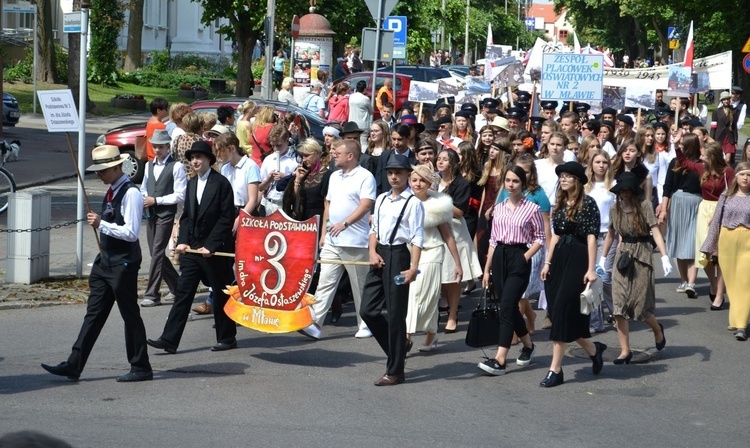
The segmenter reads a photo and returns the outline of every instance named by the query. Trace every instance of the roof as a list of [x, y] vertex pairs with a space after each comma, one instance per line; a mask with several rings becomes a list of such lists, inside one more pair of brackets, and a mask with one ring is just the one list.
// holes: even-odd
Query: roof
[[559, 15], [555, 13], [555, 4], [547, 4], [533, 3], [527, 12], [526, 17], [544, 17], [544, 23], [547, 24], [555, 23], [560, 16], [564, 13], [565, 9], [564, 7]]

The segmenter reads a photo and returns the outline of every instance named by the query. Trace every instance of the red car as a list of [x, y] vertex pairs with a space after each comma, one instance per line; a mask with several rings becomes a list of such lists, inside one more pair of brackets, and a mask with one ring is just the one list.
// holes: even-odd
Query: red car
[[[408, 102], [408, 96], [411, 80], [410, 76], [396, 73], [395, 77], [396, 79], [393, 88], [395, 95], [395, 112], [397, 112], [402, 108], [404, 103]], [[331, 85], [331, 90], [335, 90], [335, 86], [342, 82], [347, 82], [353, 90], [359, 81], [363, 80], [367, 83], [367, 87], [364, 93], [371, 98], [372, 90], [372, 83], [373, 75], [371, 71], [369, 72], [359, 72], [348, 75], [338, 80]], [[383, 86], [386, 79], [392, 79], [393, 75], [392, 72], [377, 72], [376, 92]], [[378, 110], [375, 110], [375, 117], [379, 119], [380, 115]]]
[[[145, 136], [146, 122], [142, 121], [117, 127], [109, 130], [97, 138], [96, 145], [99, 146], [104, 144], [117, 146], [122, 154], [128, 153], [131, 157], [123, 163], [123, 170], [133, 182], [140, 183], [143, 177], [145, 166], [145, 161], [135, 159], [135, 144], [137, 138]], [[313, 113], [292, 105], [275, 101], [258, 100], [252, 99], [258, 106], [273, 105], [276, 109], [278, 114], [284, 115], [288, 112], [295, 112], [301, 118], [300, 127], [301, 138], [312, 136], [323, 142], [323, 135], [322, 130], [325, 125], [324, 121]], [[203, 100], [192, 103], [191, 107], [194, 112], [216, 112], [218, 107], [228, 105], [235, 109], [244, 102], [245, 98], [232, 97], [212, 100]]]

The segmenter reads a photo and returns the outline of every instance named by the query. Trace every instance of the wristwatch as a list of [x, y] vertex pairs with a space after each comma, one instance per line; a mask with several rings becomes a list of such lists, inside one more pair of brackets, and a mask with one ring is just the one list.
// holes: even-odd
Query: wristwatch
[[349, 223], [345, 221], [344, 220], [343, 224], [345, 228], [348, 228], [349, 227]]

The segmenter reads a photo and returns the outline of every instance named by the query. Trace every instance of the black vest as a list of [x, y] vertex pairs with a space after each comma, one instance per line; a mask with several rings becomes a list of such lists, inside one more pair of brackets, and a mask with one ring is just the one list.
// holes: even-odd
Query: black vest
[[[101, 252], [97, 259], [103, 266], [117, 266], [127, 263], [140, 265], [141, 259], [141, 251], [139, 241], [129, 242], [100, 233], [100, 238]], [[126, 181], [122, 185], [112, 201], [108, 203], [106, 196], [103, 200], [101, 218], [104, 221], [121, 225], [125, 224], [124, 218], [121, 213], [121, 206], [124, 195], [131, 188], [138, 188], [130, 181]]]
[[[168, 162], [166, 163], [158, 180], [154, 179], [154, 162], [148, 162], [148, 176], [146, 187], [148, 196], [156, 198], [168, 195], [174, 192], [174, 185], [173, 168], [175, 161], [170, 157]], [[150, 208], [152, 212], [150, 215], [153, 219], [157, 217], [162, 218], [173, 216], [177, 213], [177, 204], [172, 205], [156, 205]]]

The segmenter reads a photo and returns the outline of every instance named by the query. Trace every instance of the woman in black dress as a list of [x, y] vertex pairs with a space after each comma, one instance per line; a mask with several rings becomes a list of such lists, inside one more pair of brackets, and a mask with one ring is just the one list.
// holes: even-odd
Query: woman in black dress
[[554, 231], [541, 275], [545, 283], [545, 292], [552, 323], [550, 338], [553, 342], [553, 354], [550, 370], [539, 386], [546, 387], [554, 387], [564, 383], [562, 363], [567, 343], [576, 342], [588, 353], [593, 362], [593, 374], [599, 374], [603, 365], [602, 354], [607, 345], [597, 342], [592, 342], [589, 327], [589, 314], [580, 314], [580, 296], [587, 283], [594, 283], [597, 278], [595, 271], [597, 248], [597, 240], [600, 228], [600, 215], [595, 200], [585, 194], [583, 186], [588, 182], [583, 166], [576, 162], [568, 162], [557, 167], [555, 171], [559, 179], [559, 185], [556, 203], [552, 211], [552, 218]]

